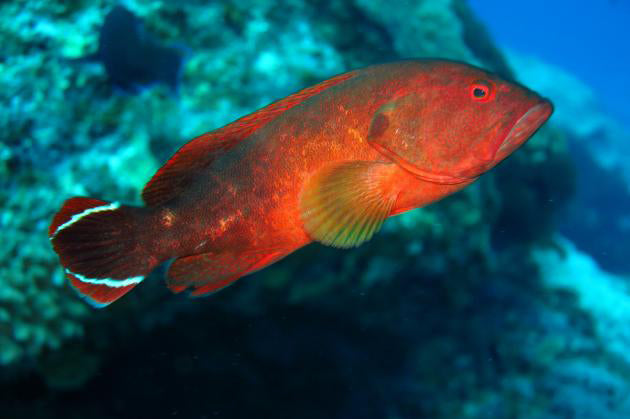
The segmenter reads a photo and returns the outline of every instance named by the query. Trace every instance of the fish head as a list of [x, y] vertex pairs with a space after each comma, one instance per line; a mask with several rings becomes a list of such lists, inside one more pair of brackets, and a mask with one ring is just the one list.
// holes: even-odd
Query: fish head
[[372, 117], [367, 138], [368, 142], [386, 157], [421, 179], [437, 183], [452, 184], [469, 182], [495, 166], [528, 140], [549, 117], [553, 111], [552, 103], [532, 91], [515, 83], [503, 80], [496, 75], [466, 64], [446, 61], [421, 63], [418, 74], [410, 78], [410, 84], [386, 100]]

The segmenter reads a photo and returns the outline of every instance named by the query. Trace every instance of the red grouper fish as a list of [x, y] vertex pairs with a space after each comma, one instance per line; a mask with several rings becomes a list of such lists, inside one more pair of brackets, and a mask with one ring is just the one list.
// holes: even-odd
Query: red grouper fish
[[49, 237], [72, 286], [96, 306], [108, 305], [128, 292], [160, 263], [175, 258], [168, 271], [167, 286], [176, 293], [192, 287], [192, 296], [215, 292], [242, 277], [265, 267], [313, 241], [340, 248], [355, 247], [370, 239], [390, 216], [430, 204], [465, 187], [521, 146], [552, 115], [552, 103], [531, 91], [478, 68], [458, 62], [438, 60], [410, 60], [368, 67], [342, 74], [277, 101], [226, 126], [197, 137], [179, 149], [151, 179], [142, 192], [145, 207], [135, 207], [83, 197], [68, 199], [50, 224]]

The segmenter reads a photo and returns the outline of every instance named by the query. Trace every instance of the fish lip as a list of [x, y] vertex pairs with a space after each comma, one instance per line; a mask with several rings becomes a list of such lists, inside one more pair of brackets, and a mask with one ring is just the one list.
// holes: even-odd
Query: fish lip
[[472, 167], [470, 167], [459, 173], [460, 177], [471, 179], [475, 179], [498, 164], [526, 142], [546, 122], [553, 112], [553, 105], [548, 99], [538, 99], [535, 104], [529, 107], [512, 125], [507, 127], [505, 136], [497, 138], [494, 147], [494, 151], [483, 159], [479, 159], [478, 163]]
[[549, 119], [554, 109], [552, 103], [546, 99], [542, 99], [531, 107], [516, 121], [500, 144], [495, 153], [493, 160], [495, 164], [504, 159], [525, 142], [534, 135], [537, 130]]

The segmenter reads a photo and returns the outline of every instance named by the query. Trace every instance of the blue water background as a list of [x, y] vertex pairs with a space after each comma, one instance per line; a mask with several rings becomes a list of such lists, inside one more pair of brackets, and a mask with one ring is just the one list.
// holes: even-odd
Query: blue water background
[[595, 1], [543, 0], [532, 0], [518, 3], [500, 0], [472, 0], [468, 2], [490, 31], [499, 47], [506, 47], [522, 53], [530, 54], [568, 70], [594, 88], [606, 110], [621, 120], [626, 126], [630, 126], [630, 44], [630, 2], [623, 0], [614, 1], [606, 0]]

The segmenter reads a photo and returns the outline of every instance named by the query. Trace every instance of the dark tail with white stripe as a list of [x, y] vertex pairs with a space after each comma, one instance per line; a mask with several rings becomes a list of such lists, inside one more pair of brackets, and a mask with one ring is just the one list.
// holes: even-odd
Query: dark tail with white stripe
[[155, 256], [149, 253], [150, 246], [146, 243], [147, 235], [143, 233], [142, 226], [146, 216], [147, 209], [124, 206], [117, 203], [111, 203], [89, 198], [78, 197], [67, 200], [61, 209], [55, 216], [49, 228], [49, 236], [54, 249], [58, 255], [72, 286], [93, 305], [102, 307], [120, 298], [138, 284], [159, 262]]

